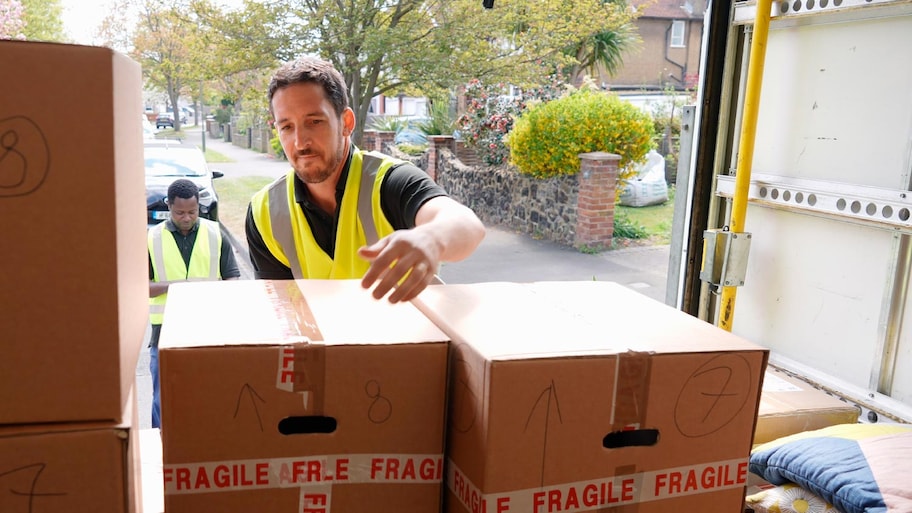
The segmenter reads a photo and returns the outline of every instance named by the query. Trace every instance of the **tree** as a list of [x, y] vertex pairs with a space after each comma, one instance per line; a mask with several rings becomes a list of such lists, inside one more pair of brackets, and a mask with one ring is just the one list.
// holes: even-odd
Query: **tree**
[[0, 39], [25, 39], [24, 29], [25, 25], [23, 14], [23, 7], [19, 0], [0, 0]]
[[139, 14], [139, 20], [133, 42], [133, 57], [141, 64], [144, 75], [149, 84], [163, 91], [167, 94], [173, 116], [175, 130], [180, 131], [180, 121], [179, 100], [184, 88], [195, 86], [197, 74], [194, 70], [195, 63], [202, 61], [202, 57], [193, 53], [190, 49], [199, 47], [195, 40], [198, 36], [195, 23], [184, 15], [187, 6], [175, 1], [169, 5], [157, 0], [145, 0]]
[[23, 6], [25, 27], [23, 32], [27, 40], [42, 41], [52, 41], [63, 42], [66, 38], [62, 17], [63, 8], [60, 0], [19, 0]]
[[[245, 2], [245, 11], [260, 8], [274, 16], [275, 21], [264, 30], [264, 26], [237, 27], [236, 40], [251, 42], [257, 48], [271, 52], [271, 59], [283, 61], [304, 53], [315, 54], [332, 61], [348, 82], [351, 105], [356, 112], [357, 126], [354, 136], [356, 143], [360, 140], [373, 97], [382, 94], [390, 95], [409, 90], [451, 90], [473, 78], [481, 78], [488, 82], [507, 81], [520, 86], [535, 84], [543, 80], [542, 69], [570, 65], [576, 60], [561, 50], [597, 32], [621, 27], [630, 20], [628, 13], [600, 0], [576, 0], [568, 6], [566, 0], [499, 0], [494, 10], [485, 10], [477, 0], [351, 0], [347, 1], [289, 0], [282, 2]], [[268, 37], [268, 46], [260, 46], [255, 42]]]
[[246, 0], [242, 9], [231, 10], [215, 6], [208, 0], [193, 0], [190, 5], [201, 26], [198, 52], [205, 56], [199, 64], [200, 79], [207, 81], [207, 89], [217, 91], [220, 100], [226, 100], [234, 107], [244, 106], [245, 122], [254, 125], [265, 124], [267, 109], [265, 94], [269, 73], [278, 66], [280, 57], [287, 57], [282, 50], [290, 46], [288, 36], [277, 25], [282, 13], [282, 5]]
[[573, 64], [568, 73], [574, 84], [578, 85], [582, 83], [584, 71], [594, 76], [600, 67], [610, 75], [615, 74], [620, 68], [623, 62], [623, 53], [641, 40], [634, 26], [630, 24], [625, 24], [617, 29], [602, 31], [591, 35], [567, 49], [568, 53], [575, 56], [577, 62]]
[[132, 53], [135, 21], [136, 12], [140, 9], [136, 2], [131, 0], [112, 0], [107, 14], [96, 29], [96, 35], [101, 45], [118, 51], [125, 54]]

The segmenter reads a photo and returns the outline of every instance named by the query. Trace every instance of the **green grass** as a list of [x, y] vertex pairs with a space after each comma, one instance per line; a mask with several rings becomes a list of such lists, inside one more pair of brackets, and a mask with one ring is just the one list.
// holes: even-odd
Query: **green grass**
[[625, 217], [631, 224], [642, 229], [646, 236], [641, 238], [652, 244], [669, 244], [671, 239], [672, 223], [674, 208], [675, 189], [672, 185], [669, 189], [669, 200], [663, 204], [640, 207], [631, 207], [619, 205], [615, 206], [618, 217]]
[[236, 162], [235, 160], [211, 149], [207, 148], [205, 152], [205, 157], [207, 162], [212, 163], [229, 163]]
[[219, 220], [235, 237], [243, 239], [247, 207], [253, 194], [272, 181], [273, 178], [257, 176], [246, 176], [233, 178], [219, 178], [214, 182], [219, 196]]

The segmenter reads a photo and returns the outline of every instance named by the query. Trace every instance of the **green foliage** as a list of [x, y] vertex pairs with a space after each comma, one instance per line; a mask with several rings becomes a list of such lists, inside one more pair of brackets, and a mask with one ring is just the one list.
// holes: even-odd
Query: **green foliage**
[[287, 157], [282, 146], [276, 130], [274, 127], [271, 131], [273, 136], [270, 140], [270, 144], [272, 149], [274, 153], [279, 159], [283, 160], [287, 160]]
[[652, 136], [653, 127], [651, 118], [634, 106], [621, 100], [615, 95], [587, 89], [583, 89], [568, 96], [533, 107], [517, 120], [507, 140], [513, 162], [523, 173], [542, 178], [579, 172], [579, 154], [600, 151], [618, 154], [620, 158], [621, 180], [634, 172], [627, 166], [641, 160], [653, 146]]
[[60, 0], [20, 0], [23, 8], [23, 18], [25, 25], [23, 32], [28, 40], [37, 41], [48, 41], [65, 42], [65, 32], [62, 19], [63, 7]]
[[230, 122], [233, 109], [230, 107], [226, 107], [222, 108], [219, 108], [214, 111], [214, 118], [217, 123], [222, 124], [228, 123]]
[[646, 228], [641, 224], [636, 223], [627, 213], [616, 209], [614, 215], [614, 229], [613, 236], [617, 238], [638, 239], [643, 239], [648, 237], [649, 233]]
[[565, 70], [576, 84], [585, 71], [596, 77], [600, 75], [600, 71], [604, 70], [608, 75], [615, 75], [623, 65], [623, 55], [638, 45], [641, 41], [637, 27], [633, 23], [636, 13], [627, 8], [626, 2], [605, 1], [606, 7], [613, 10], [623, 22], [613, 27], [606, 28], [587, 36], [564, 49], [565, 54], [574, 58], [575, 62]]
[[[640, 207], [632, 207], [615, 204], [615, 238], [638, 239], [648, 239], [651, 243], [660, 244], [669, 244], [671, 240], [676, 192], [675, 187], [671, 186], [668, 191], [670, 200], [663, 204]], [[622, 226], [619, 229], [619, 221]], [[641, 232], [645, 231], [645, 235]]]
[[425, 135], [452, 135], [455, 127], [455, 121], [454, 117], [451, 113], [449, 101], [441, 99], [431, 103], [429, 111], [429, 120], [417, 124], [417, 128]]
[[415, 144], [403, 143], [398, 145], [397, 144], [397, 148], [404, 153], [411, 156], [417, 156], [422, 154], [427, 151], [428, 145], [426, 144]]
[[683, 107], [695, 100], [693, 93], [687, 99], [669, 87], [665, 92], [665, 101], [654, 104], [651, 109], [654, 127], [653, 137], [659, 152], [666, 158], [666, 169], [677, 169], [680, 145], [681, 120]]
[[398, 132], [407, 126], [408, 122], [407, 118], [395, 116], [379, 116], [374, 118], [370, 126], [370, 129], [379, 131]]

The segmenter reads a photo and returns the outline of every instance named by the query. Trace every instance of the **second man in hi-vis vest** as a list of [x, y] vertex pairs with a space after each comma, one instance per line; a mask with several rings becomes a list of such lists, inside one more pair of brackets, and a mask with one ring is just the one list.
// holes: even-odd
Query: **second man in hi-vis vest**
[[418, 295], [434, 278], [440, 262], [461, 260], [472, 254], [485, 236], [485, 229], [473, 211], [454, 200], [422, 170], [413, 165], [376, 152], [364, 152], [353, 145], [350, 137], [355, 128], [355, 114], [349, 106], [348, 90], [341, 74], [328, 62], [314, 57], [304, 57], [279, 67], [269, 83], [268, 98], [280, 142], [293, 170], [255, 194], [248, 209], [246, 232], [252, 264], [258, 279], [358, 279], [379, 300], [391, 291], [389, 302], [407, 301]]
[[169, 284], [178, 282], [200, 280], [228, 280], [240, 278], [240, 273], [229, 241], [222, 237], [219, 223], [199, 217], [199, 189], [191, 180], [178, 179], [168, 187], [167, 200], [170, 218], [148, 230], [150, 317], [151, 328], [150, 347], [150, 367], [153, 383], [152, 428], [161, 428], [160, 387], [158, 367], [158, 345]]

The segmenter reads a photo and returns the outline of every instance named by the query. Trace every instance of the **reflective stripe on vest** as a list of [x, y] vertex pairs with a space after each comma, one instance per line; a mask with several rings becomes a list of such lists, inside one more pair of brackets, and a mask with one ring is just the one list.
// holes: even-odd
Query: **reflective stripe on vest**
[[290, 172], [255, 195], [252, 201], [254, 220], [266, 246], [276, 259], [291, 269], [294, 278], [360, 278], [367, 269], [368, 263], [357, 257], [356, 252], [358, 246], [373, 243], [392, 232], [393, 228], [383, 214], [380, 206], [379, 191], [383, 176], [391, 167], [402, 162], [373, 152], [364, 152], [356, 149], [353, 153], [339, 215], [335, 254], [333, 259], [321, 249], [314, 239], [308, 223], [294, 197], [294, 171]]
[[[161, 282], [193, 278], [215, 280], [220, 279], [221, 236], [219, 224], [200, 217], [197, 237], [191, 255], [189, 269], [185, 263], [172, 233], [165, 228], [166, 221], [148, 230], [148, 247], [152, 258], [154, 281]], [[150, 323], [161, 324], [167, 297], [166, 293], [150, 299]]]

